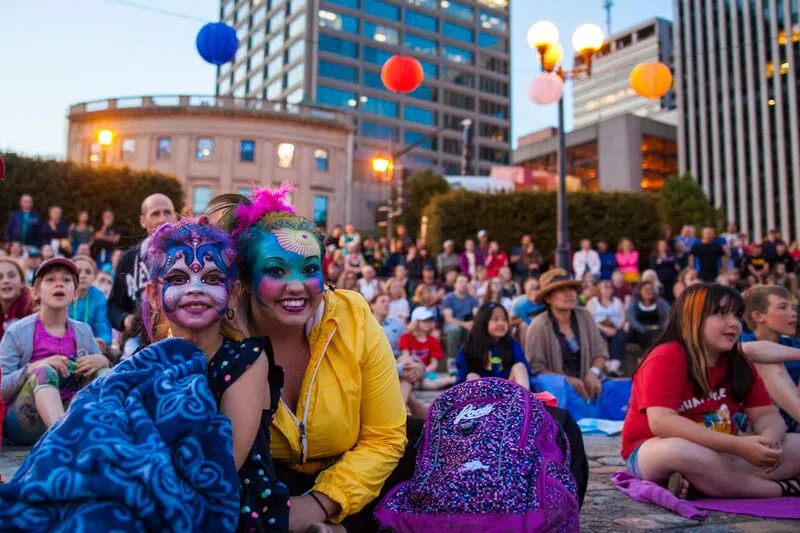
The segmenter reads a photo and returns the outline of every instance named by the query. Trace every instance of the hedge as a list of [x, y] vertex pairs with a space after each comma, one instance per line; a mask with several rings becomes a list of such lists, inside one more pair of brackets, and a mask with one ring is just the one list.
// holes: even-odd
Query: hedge
[[[475, 238], [477, 231], [483, 229], [507, 251], [519, 245], [521, 236], [526, 233], [531, 235], [538, 249], [549, 259], [556, 249], [556, 194], [552, 192], [521, 191], [509, 193], [491, 194], [458, 190], [434, 198], [424, 211], [428, 221], [426, 242], [438, 253], [444, 240], [452, 239], [460, 250], [466, 238]], [[568, 228], [572, 249], [576, 250], [582, 238], [607, 241], [613, 250], [623, 237], [629, 237], [640, 252], [644, 267], [657, 240], [661, 238], [664, 218], [661, 197], [651, 193], [594, 192], [568, 192]]]
[[175, 177], [152, 171], [135, 171], [127, 167], [105, 167], [99, 168], [37, 158], [24, 157], [12, 153], [3, 155], [7, 167], [5, 179], [0, 184], [0, 222], [4, 227], [11, 213], [19, 208], [19, 197], [27, 193], [33, 197], [35, 209], [45, 221], [48, 207], [58, 204], [63, 210], [62, 220], [69, 224], [75, 220], [79, 211], [85, 210], [89, 211], [91, 224], [98, 229], [101, 225], [100, 218], [103, 210], [110, 209], [115, 212], [115, 223], [122, 235], [121, 246], [128, 246], [142, 238], [144, 233], [139, 223], [141, 201], [149, 195], [157, 192], [165, 194], [173, 200], [177, 212], [183, 208], [183, 188]]

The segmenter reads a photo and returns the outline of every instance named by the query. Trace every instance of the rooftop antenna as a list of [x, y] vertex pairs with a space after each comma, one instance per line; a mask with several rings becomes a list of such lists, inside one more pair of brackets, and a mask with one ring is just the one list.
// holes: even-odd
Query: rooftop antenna
[[606, 16], [607, 32], [610, 36], [612, 32], [612, 25], [611, 21], [612, 21], [611, 11], [613, 6], [613, 0], [605, 0], [604, 5], [606, 12]]

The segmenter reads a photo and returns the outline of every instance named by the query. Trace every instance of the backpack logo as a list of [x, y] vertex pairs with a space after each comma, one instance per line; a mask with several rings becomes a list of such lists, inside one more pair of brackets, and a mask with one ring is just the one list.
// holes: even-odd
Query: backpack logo
[[479, 408], [475, 408], [472, 404], [468, 404], [461, 410], [454, 421], [454, 425], [458, 425], [463, 420], [474, 420], [489, 415], [493, 409], [494, 404], [488, 404]]
[[488, 466], [484, 465], [480, 460], [474, 460], [469, 462], [462, 464], [464, 465], [460, 468], [460, 472], [468, 472], [479, 470], [489, 470]]

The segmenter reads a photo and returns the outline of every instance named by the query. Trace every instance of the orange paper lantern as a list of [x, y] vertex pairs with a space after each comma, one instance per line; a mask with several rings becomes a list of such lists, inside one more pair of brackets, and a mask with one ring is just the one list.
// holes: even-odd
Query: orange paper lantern
[[649, 62], [637, 65], [631, 72], [629, 79], [630, 85], [639, 96], [652, 99], [659, 99], [666, 95], [672, 87], [673, 78], [670, 69], [664, 64], [660, 62]]
[[381, 80], [388, 90], [399, 93], [408, 93], [414, 91], [419, 87], [423, 80], [424, 75], [422, 66], [419, 61], [411, 57], [394, 55], [385, 62], [381, 70]]

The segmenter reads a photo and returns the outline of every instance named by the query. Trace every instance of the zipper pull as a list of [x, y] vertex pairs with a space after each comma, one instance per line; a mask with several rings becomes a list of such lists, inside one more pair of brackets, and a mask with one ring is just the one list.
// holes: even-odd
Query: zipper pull
[[306, 438], [306, 429], [304, 423], [300, 422], [299, 424], [300, 440], [300, 447], [299, 464], [304, 464], [305, 458]]

